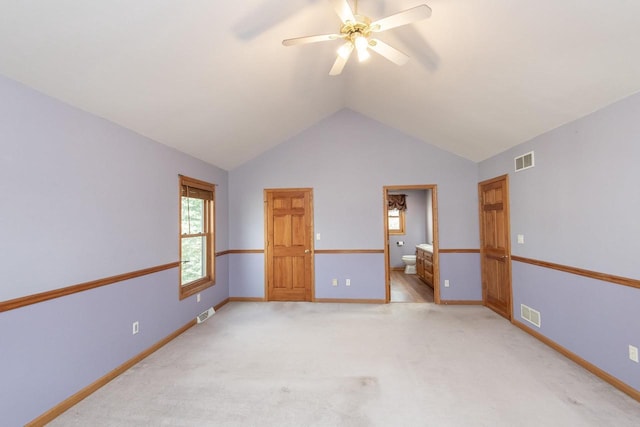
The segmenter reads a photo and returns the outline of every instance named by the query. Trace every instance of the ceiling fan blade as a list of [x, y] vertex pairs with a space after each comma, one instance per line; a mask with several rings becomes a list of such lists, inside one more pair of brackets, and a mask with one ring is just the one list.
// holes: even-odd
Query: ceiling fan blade
[[347, 1], [348, 0], [329, 0], [333, 6], [336, 12], [342, 21], [343, 23], [352, 22], [356, 22], [356, 20], [352, 10]]
[[291, 46], [295, 45], [312, 43], [326, 41], [336, 40], [345, 37], [337, 34], [328, 34], [326, 35], [318, 35], [301, 37], [283, 40], [282, 43], [285, 46]]
[[423, 4], [418, 6], [405, 10], [373, 22], [370, 25], [371, 31], [378, 32], [385, 31], [394, 28], [412, 23], [430, 17], [432, 12], [431, 8], [425, 4]]
[[341, 74], [350, 56], [354, 49], [353, 45], [349, 41], [340, 49], [335, 62], [333, 66], [330, 71], [329, 75], [334, 76]]
[[369, 48], [390, 61], [400, 66], [405, 64], [409, 61], [409, 56], [385, 43], [377, 39], [371, 39], [369, 43]]

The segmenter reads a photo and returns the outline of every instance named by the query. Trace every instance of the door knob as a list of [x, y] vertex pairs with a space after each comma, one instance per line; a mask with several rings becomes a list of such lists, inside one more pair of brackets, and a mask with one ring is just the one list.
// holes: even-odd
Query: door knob
[[311, 250], [307, 249], [303, 252], [308, 253], [310, 253], [310, 251]]

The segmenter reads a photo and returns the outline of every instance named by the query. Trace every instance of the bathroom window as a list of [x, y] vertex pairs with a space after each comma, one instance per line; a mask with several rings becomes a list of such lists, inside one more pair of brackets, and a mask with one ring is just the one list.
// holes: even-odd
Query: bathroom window
[[180, 176], [180, 240], [179, 244], [180, 258], [180, 299], [183, 299], [213, 285], [215, 281], [214, 269], [215, 265], [214, 232], [215, 217], [214, 212], [214, 205], [215, 185], [186, 177]]
[[388, 209], [388, 230], [389, 234], [405, 234], [405, 211], [397, 209]]

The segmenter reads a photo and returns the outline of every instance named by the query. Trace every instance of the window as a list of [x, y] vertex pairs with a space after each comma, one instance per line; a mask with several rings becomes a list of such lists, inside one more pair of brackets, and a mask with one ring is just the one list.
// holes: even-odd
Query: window
[[215, 281], [215, 239], [214, 234], [215, 214], [214, 210], [215, 192], [215, 185], [191, 178], [180, 176], [180, 240], [179, 244], [180, 252], [180, 299], [185, 298], [213, 285]]
[[389, 234], [405, 234], [405, 211], [397, 209], [388, 209], [388, 228]]

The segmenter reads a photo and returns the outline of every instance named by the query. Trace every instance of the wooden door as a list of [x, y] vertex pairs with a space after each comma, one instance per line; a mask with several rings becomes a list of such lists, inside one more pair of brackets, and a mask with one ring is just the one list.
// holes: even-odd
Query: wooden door
[[506, 318], [511, 319], [512, 311], [510, 247], [509, 212], [508, 185], [508, 175], [479, 183], [479, 199], [482, 283], [484, 304]]
[[273, 189], [265, 190], [266, 258], [266, 296], [268, 301], [313, 301], [313, 250], [312, 189]]

